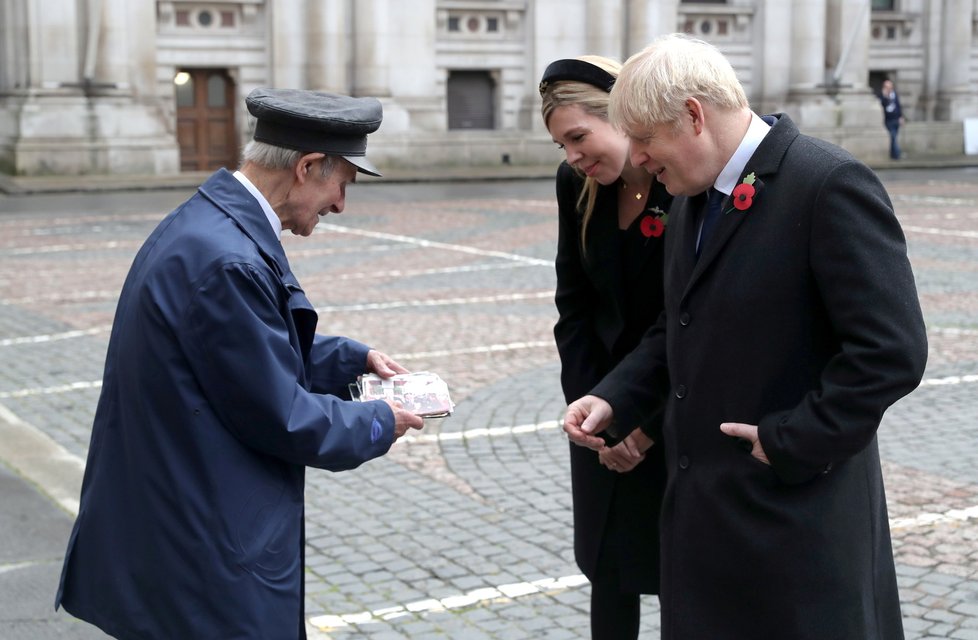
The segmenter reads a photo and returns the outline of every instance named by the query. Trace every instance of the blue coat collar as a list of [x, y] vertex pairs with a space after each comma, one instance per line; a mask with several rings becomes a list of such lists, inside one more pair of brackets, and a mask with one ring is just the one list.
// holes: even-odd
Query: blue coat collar
[[222, 168], [215, 172], [198, 190], [202, 196], [232, 219], [245, 235], [253, 241], [262, 255], [279, 276], [296, 284], [281, 242], [276, 236], [260, 205], [246, 188], [226, 169]]

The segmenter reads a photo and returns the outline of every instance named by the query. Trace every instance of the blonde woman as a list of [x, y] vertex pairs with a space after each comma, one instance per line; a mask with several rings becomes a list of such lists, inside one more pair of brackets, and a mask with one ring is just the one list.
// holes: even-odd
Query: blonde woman
[[[561, 362], [561, 383], [567, 403], [586, 395], [637, 343], [642, 335], [655, 321], [663, 307], [663, 249], [671, 197], [646, 171], [628, 164], [629, 139], [608, 122], [609, 93], [621, 64], [595, 55], [555, 61], [547, 67], [540, 84], [543, 119], [555, 143], [565, 151], [566, 159], [557, 170], [556, 185], [559, 213], [559, 236], [556, 260], [558, 321], [554, 331]], [[607, 640], [638, 638], [641, 594], [657, 594], [659, 569], [658, 516], [665, 479], [664, 465], [658, 441], [661, 423], [655, 420], [620, 431], [621, 442], [597, 451], [571, 444], [571, 464], [575, 559], [591, 583], [591, 637]]]

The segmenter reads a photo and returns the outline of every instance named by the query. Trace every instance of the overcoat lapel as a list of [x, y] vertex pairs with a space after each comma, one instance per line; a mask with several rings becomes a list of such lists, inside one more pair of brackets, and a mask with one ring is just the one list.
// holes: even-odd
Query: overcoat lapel
[[[721, 252], [745, 218], [745, 213], [733, 208], [731, 196], [726, 196], [721, 203], [721, 214], [716, 222], [708, 241], [702, 248], [700, 255], [695, 264], [689, 284], [689, 288], [693, 287], [697, 281]], [[694, 243], [696, 231], [694, 227]], [[751, 213], [756, 209], [752, 206]]]
[[694, 253], [698, 223], [697, 213], [704, 207], [706, 198], [704, 194], [688, 200], [690, 207], [686, 212], [683, 228], [688, 237], [684, 239], [684, 249], [688, 244], [689, 251], [683, 251], [683, 260], [689, 260], [693, 266], [684, 294], [684, 299], [709, 269], [710, 265], [720, 256], [728, 244], [733, 241], [737, 231], [746, 218], [767, 215], [788, 215], [786, 211], [775, 211], [766, 207], [763, 191], [764, 180], [771, 180], [778, 170], [790, 144], [799, 134], [797, 127], [789, 119], [782, 117], [774, 124], [742, 171], [738, 184], [749, 174], [754, 173], [761, 185], [750, 208], [745, 211], [736, 210], [733, 206], [731, 196], [725, 197], [722, 203], [722, 213], [713, 230], [711, 238], [696, 260]]
[[684, 198], [678, 198], [674, 203], [670, 219], [672, 226], [672, 232], [677, 236], [671, 241], [675, 248], [673, 252], [673, 263], [678, 266], [678, 273], [679, 283], [689, 283], [696, 264], [695, 250], [700, 212], [705, 205], [706, 199], [705, 193], [696, 196]]

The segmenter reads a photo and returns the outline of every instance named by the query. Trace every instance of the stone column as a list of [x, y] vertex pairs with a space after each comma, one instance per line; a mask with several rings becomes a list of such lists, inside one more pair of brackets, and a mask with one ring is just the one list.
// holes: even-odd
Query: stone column
[[25, 89], [28, 83], [28, 43], [22, 35], [23, 31], [22, 27], [27, 24], [27, 5], [26, 0], [0, 0], [0, 92], [6, 93]]
[[584, 0], [573, 2], [566, 0], [536, 0], [527, 7], [528, 44], [533, 50], [533, 65], [526, 66], [526, 97], [521, 111], [520, 120], [524, 127], [539, 132], [547, 132], [539, 114], [540, 100], [538, 92], [538, 82], [548, 64], [558, 59], [577, 56], [584, 53], [587, 13]]
[[447, 119], [443, 110], [444, 101], [438, 88], [439, 74], [436, 61], [436, 0], [412, 0], [412, 2], [391, 2], [387, 8], [390, 33], [386, 38], [387, 47], [377, 54], [386, 54], [388, 58], [378, 63], [387, 69], [387, 84], [389, 99], [383, 99], [385, 113], [383, 131], [408, 130], [444, 130]]
[[32, 88], [45, 89], [56, 89], [65, 84], [74, 83], [79, 80], [80, 51], [78, 3], [74, 0], [27, 0], [26, 5], [27, 24], [21, 26], [21, 36], [27, 39], [29, 76], [27, 85]]
[[308, 88], [344, 94], [349, 94], [352, 88], [350, 84], [350, 68], [352, 53], [348, 36], [351, 19], [347, 0], [317, 0], [309, 4], [307, 15], [308, 43]]
[[870, 3], [866, 0], [828, 0], [828, 23], [827, 60], [829, 64], [830, 83], [834, 81], [838, 83], [840, 89], [861, 90], [867, 87], [870, 19]]
[[[382, 97], [390, 96], [389, 72], [390, 50], [390, 38], [392, 34], [389, 0], [357, 0], [353, 5], [353, 43], [354, 54], [352, 71], [353, 77], [353, 94], [360, 96], [369, 96]], [[415, 52], [402, 52], [401, 55], [413, 56]]]
[[69, 86], [78, 84], [80, 66], [79, 47], [80, 19], [76, 0], [2, 0], [0, 7], [0, 49], [3, 53], [0, 59], [0, 169], [15, 174], [26, 174], [55, 171], [59, 161], [57, 157], [31, 151], [31, 140], [54, 140], [60, 137], [70, 137], [82, 131], [81, 123], [76, 119], [64, 118], [65, 110], [80, 105], [80, 89]]
[[826, 57], [826, 0], [793, 0], [790, 35], [791, 55], [790, 78], [790, 92], [809, 93], [820, 90], [826, 79], [825, 61]]
[[[115, 89], [121, 92], [128, 92], [130, 88], [129, 76], [130, 42], [136, 43], [136, 34], [130, 33], [127, 19], [130, 11], [126, 0], [88, 0], [90, 9], [89, 20], [98, 20], [100, 27], [96, 47], [87, 46], [86, 51], [95, 53], [95, 59], [86, 58], [82, 71], [83, 77], [94, 72], [88, 79]], [[96, 11], [101, 13], [100, 19], [93, 15]], [[130, 3], [134, 6], [141, 3]]]
[[626, 25], [625, 58], [641, 50], [659, 35], [676, 32], [678, 28], [678, 6], [679, 0], [658, 0], [652, 3], [645, 0], [626, 0]]
[[792, 34], [792, 4], [783, 0], [762, 0], [762, 6], [757, 9], [761, 22], [757, 26], [761, 35], [755, 44], [761, 54], [756, 57], [754, 72], [759, 81], [754, 85], [754, 95], [751, 100], [757, 110], [764, 113], [770, 112], [784, 104], [789, 88], [792, 70], [792, 61], [795, 57], [793, 49]]
[[[128, 3], [123, 0], [28, 0], [25, 16], [28, 23], [20, 26], [27, 40], [27, 85], [21, 95], [0, 99], [0, 132], [10, 132], [2, 144], [4, 166], [17, 174], [176, 173], [180, 164], [174, 132], [168, 128], [153, 89], [155, 65], [144, 66], [146, 52], [140, 39], [141, 31], [129, 31], [134, 23], [146, 24], [145, 3]], [[136, 96], [135, 89], [149, 86], [149, 92]], [[155, 33], [155, 16], [149, 24]]]
[[586, 41], [584, 49], [580, 54], [589, 54], [606, 56], [620, 61], [624, 53], [623, 48], [623, 29], [624, 25], [623, 0], [586, 0]]
[[[941, 2], [927, 2], [925, 6], [919, 8], [922, 18], [922, 42], [924, 47], [923, 74], [920, 96], [918, 100], [918, 118], [928, 121], [936, 121], [937, 98], [940, 87], [942, 48], [943, 7]], [[904, 104], [902, 108], [906, 111], [908, 105]]]
[[835, 99], [837, 104], [836, 125], [862, 127], [879, 127], [880, 120], [879, 103], [868, 87], [870, 15], [870, 3], [866, 0], [827, 0], [827, 45], [826, 50], [828, 67], [827, 90]]
[[[586, 22], [588, 17], [584, 0], [569, 2], [565, 0], [538, 0], [530, 4], [527, 10], [530, 17], [528, 23], [531, 27], [531, 34], [528, 39], [534, 48], [536, 60], [533, 78], [538, 79], [548, 64], [557, 59], [581, 55], [586, 42], [584, 36], [587, 31]], [[533, 82], [533, 90], [536, 91], [536, 82]]]
[[969, 75], [971, 56], [971, 42], [975, 8], [972, 0], [943, 0], [943, 22], [941, 32], [941, 60], [935, 117], [939, 120], [961, 120], [967, 117], [978, 116], [978, 98], [971, 92], [969, 84]]
[[269, 12], [270, 38], [270, 63], [271, 67], [270, 82], [271, 86], [301, 89], [307, 88], [307, 75], [306, 70], [308, 49], [306, 38], [306, 0], [291, 0], [287, 2], [266, 2], [266, 7]]
[[791, 54], [788, 95], [786, 103], [786, 111], [802, 127], [825, 126], [834, 126], [837, 119], [836, 102], [827, 95], [827, 83], [829, 72], [826, 68], [827, 30], [827, 0], [793, 0], [792, 5], [790, 50]]
[[130, 68], [128, 75], [130, 85], [135, 96], [141, 99], [158, 98], [157, 59], [157, 37], [156, 8], [153, 3], [122, 3], [129, 8], [123, 9], [123, 14], [128, 14], [127, 29], [129, 36], [127, 40], [128, 50], [128, 59], [127, 63]]

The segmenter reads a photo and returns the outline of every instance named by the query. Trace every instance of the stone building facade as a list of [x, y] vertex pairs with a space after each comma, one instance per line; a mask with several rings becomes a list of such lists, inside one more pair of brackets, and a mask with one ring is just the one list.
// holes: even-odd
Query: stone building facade
[[731, 58], [757, 112], [787, 111], [805, 131], [833, 140], [867, 158], [886, 156], [887, 140], [874, 91], [885, 76], [894, 78], [911, 122], [905, 129], [904, 150], [918, 155], [962, 152], [964, 123], [978, 117], [978, 0], [415, 0], [0, 0], [0, 170], [15, 174], [170, 173], [232, 165], [252, 126], [242, 100], [258, 86], [294, 87], [380, 97], [386, 120], [370, 145], [378, 166], [401, 166], [551, 162], [557, 157], [539, 118], [538, 75], [555, 58], [596, 53], [623, 59], [660, 34], [683, 30], [714, 43]]

